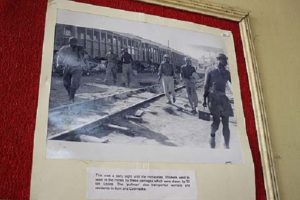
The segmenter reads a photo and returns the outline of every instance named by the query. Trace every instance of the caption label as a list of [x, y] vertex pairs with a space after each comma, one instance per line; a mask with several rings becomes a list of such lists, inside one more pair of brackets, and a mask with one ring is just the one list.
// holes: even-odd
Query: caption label
[[89, 199], [97, 199], [101, 198], [106, 199], [148, 199], [146, 200], [155, 199], [169, 199], [176, 200], [178, 199], [193, 200], [197, 199], [196, 185], [195, 180], [195, 175], [193, 171], [157, 170], [148, 170], [132, 169], [128, 170], [118, 169], [110, 169], [88, 168], [88, 193], [87, 195]]

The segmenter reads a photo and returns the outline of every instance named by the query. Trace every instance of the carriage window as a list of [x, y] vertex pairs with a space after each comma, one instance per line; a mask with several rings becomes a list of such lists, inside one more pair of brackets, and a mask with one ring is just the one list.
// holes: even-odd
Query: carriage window
[[66, 26], [64, 30], [64, 35], [67, 36], [71, 36], [72, 34], [72, 27], [70, 26]]
[[105, 42], [106, 38], [106, 33], [102, 32], [101, 35], [101, 42]]
[[118, 49], [117, 47], [117, 53], [120, 54], [121, 53], [122, 43], [122, 38], [118, 37], [117, 45]]
[[107, 43], [111, 43], [112, 39], [112, 36], [108, 34], [107, 35]]
[[122, 38], [118, 38], [118, 46], [121, 47], [122, 45]]
[[94, 36], [93, 34], [94, 38], [93, 37], [94, 41], [99, 41], [99, 32], [94, 31]]
[[123, 48], [126, 47], [127, 47], [127, 38], [124, 38], [123, 43]]
[[79, 37], [80, 39], [84, 39], [84, 33], [80, 33]]
[[87, 34], [86, 39], [91, 40], [92, 40], [92, 30], [87, 30]]

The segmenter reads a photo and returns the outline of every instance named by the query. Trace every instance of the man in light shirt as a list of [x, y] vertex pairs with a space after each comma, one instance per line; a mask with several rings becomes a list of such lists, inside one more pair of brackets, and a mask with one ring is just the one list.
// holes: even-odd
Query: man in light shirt
[[174, 66], [170, 63], [170, 59], [168, 54], [166, 54], [163, 56], [163, 60], [160, 65], [158, 74], [159, 76], [159, 80], [162, 80], [162, 84], [164, 91], [165, 94], [168, 100], [168, 102], [166, 103], [170, 104], [172, 103], [171, 98], [171, 94], [173, 98], [173, 102], [174, 104], [176, 100], [175, 93], [174, 83], [175, 75], [175, 70]]
[[112, 80], [114, 85], [115, 85], [117, 81], [117, 69], [118, 55], [114, 54], [112, 50], [109, 50], [107, 54], [106, 53], [106, 58], [107, 62], [106, 69], [105, 83], [108, 84], [110, 84]]
[[126, 48], [125, 48], [123, 49], [122, 50], [121, 60], [122, 64], [122, 70], [125, 86], [125, 87], [129, 87], [132, 81], [132, 75], [133, 71], [132, 68], [133, 60], [132, 56], [128, 53], [128, 49]]
[[198, 97], [196, 91], [196, 81], [194, 77], [194, 76], [196, 73], [196, 69], [192, 65], [191, 59], [187, 57], [184, 58], [185, 64], [181, 66], [181, 77], [184, 82], [184, 84], [186, 88], [187, 93], [189, 102], [191, 106], [192, 110], [191, 109], [192, 114], [196, 114], [197, 113], [196, 109], [198, 105]]
[[58, 52], [57, 59], [57, 67], [62, 67], [63, 69], [63, 82], [64, 86], [68, 92], [69, 98], [72, 102], [74, 102], [75, 94], [80, 85], [80, 80], [82, 75], [83, 69], [82, 70], [83, 58], [84, 54], [83, 53], [83, 49], [78, 46], [77, 43], [77, 39], [73, 37], [72, 36], [69, 40], [69, 45], [62, 46]]

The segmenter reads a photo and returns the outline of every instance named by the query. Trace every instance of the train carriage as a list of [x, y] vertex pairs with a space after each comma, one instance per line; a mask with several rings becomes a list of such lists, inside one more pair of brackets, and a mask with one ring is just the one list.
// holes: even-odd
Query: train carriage
[[178, 51], [172, 49], [168, 47], [140, 37], [125, 33], [121, 33], [98, 29], [94, 29], [90, 28], [80, 27], [69, 25], [57, 24], [55, 31], [55, 41], [54, 52], [58, 51], [61, 46], [68, 44], [68, 39], [71, 37], [76, 37], [78, 40], [78, 44], [84, 48], [87, 55], [87, 62], [89, 63], [89, 67], [92, 68], [96, 66], [103, 60], [105, 60], [105, 55], [110, 49], [120, 57], [122, 48], [127, 48], [129, 53], [132, 55], [134, 62], [134, 68], [139, 72], [153, 72], [157, 71], [158, 67], [162, 60], [164, 54], [169, 54], [171, 58], [171, 61], [175, 66], [178, 71], [183, 63], [185, 55]]

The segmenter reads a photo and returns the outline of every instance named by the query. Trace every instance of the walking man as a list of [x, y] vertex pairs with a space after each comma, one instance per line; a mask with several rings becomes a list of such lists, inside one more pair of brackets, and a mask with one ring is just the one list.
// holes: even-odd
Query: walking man
[[165, 94], [168, 100], [167, 104], [171, 104], [171, 94], [173, 98], [173, 103], [176, 101], [174, 85], [175, 71], [174, 66], [170, 63], [170, 59], [168, 55], [166, 53], [163, 57], [163, 60], [159, 67], [159, 73], [158, 71], [159, 79], [160, 80], [162, 80], [162, 84], [164, 91]]
[[106, 55], [107, 62], [106, 71], [105, 82], [106, 84], [110, 84], [112, 81], [115, 85], [117, 81], [117, 65], [118, 59], [117, 61], [118, 56], [115, 54], [114, 54], [112, 50], [109, 50], [107, 54]]
[[191, 63], [191, 59], [187, 57], [184, 58], [185, 63], [182, 67], [181, 65], [181, 77], [184, 82], [186, 89], [188, 97], [188, 99], [192, 109], [192, 114], [196, 114], [197, 113], [196, 109], [198, 105], [198, 97], [196, 91], [196, 81], [194, 77], [196, 72], [195, 68], [193, 67]]
[[84, 61], [83, 58], [83, 49], [78, 46], [77, 45], [77, 39], [73, 37], [72, 37], [70, 38], [69, 39], [69, 45], [66, 45], [60, 48], [58, 52], [57, 59], [57, 66], [58, 68], [63, 67], [63, 82], [64, 86], [68, 92], [69, 98], [72, 102], [74, 102], [75, 94], [80, 85], [80, 81], [82, 74], [83, 71], [82, 66]]
[[203, 106], [206, 107], [207, 105], [207, 97], [208, 99], [208, 106], [211, 113], [213, 117], [213, 122], [211, 126], [211, 137], [210, 144], [212, 148], [215, 148], [215, 134], [219, 127], [220, 121], [222, 119], [223, 129], [223, 134], [226, 148], [229, 148], [230, 139], [229, 120], [229, 116], [232, 116], [233, 112], [231, 105], [228, 98], [225, 93], [226, 85], [229, 80], [231, 82], [230, 72], [226, 69], [228, 57], [224, 54], [219, 54], [217, 58], [218, 62], [217, 68], [210, 71], [207, 75], [205, 84], [204, 89], [204, 99]]
[[132, 65], [133, 61], [132, 56], [128, 53], [128, 49], [126, 48], [125, 47], [122, 51], [121, 61], [122, 63], [122, 71], [125, 84], [125, 87], [129, 87], [130, 85], [131, 80], [132, 76]]

